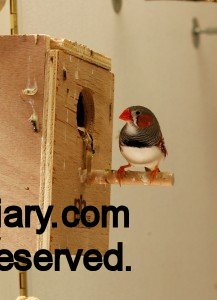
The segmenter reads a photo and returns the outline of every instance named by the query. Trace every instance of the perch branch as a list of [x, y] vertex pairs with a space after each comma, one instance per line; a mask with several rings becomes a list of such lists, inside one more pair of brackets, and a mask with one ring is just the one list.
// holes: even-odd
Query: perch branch
[[[151, 183], [148, 176], [149, 172], [127, 171], [123, 177], [122, 181], [121, 182], [122, 185], [141, 185], [164, 186], [172, 186], [174, 183], [174, 175], [173, 173], [165, 172], [159, 172], [154, 180]], [[82, 183], [91, 184], [118, 184], [117, 175], [117, 171], [113, 170], [92, 170], [89, 174], [86, 169], [82, 171], [80, 168], [79, 172], [80, 180]]]

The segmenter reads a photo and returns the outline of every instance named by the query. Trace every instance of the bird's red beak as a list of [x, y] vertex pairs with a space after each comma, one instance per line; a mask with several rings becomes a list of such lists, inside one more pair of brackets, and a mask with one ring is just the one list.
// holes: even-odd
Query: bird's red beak
[[124, 121], [133, 121], [130, 109], [128, 108], [126, 109], [125, 109], [119, 117], [119, 119], [123, 120]]

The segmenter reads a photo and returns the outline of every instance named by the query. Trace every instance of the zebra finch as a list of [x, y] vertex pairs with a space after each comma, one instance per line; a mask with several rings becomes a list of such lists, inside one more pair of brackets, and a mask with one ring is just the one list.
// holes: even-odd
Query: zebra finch
[[120, 185], [121, 181], [125, 173], [125, 169], [135, 165], [140, 165], [144, 166], [146, 171], [149, 171], [148, 175], [151, 182], [155, 179], [159, 171], [159, 164], [161, 160], [165, 158], [167, 154], [167, 150], [165, 145], [163, 136], [157, 119], [151, 110], [145, 107], [141, 106], [131, 106], [123, 111], [119, 118], [126, 122], [120, 133], [119, 138], [119, 143], [120, 151], [124, 158], [127, 160], [128, 164], [120, 167], [117, 172], [117, 178]]

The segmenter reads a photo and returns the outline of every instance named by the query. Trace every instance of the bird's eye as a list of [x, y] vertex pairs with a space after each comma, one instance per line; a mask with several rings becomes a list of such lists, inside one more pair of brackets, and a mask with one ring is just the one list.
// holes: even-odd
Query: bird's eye
[[136, 115], [140, 115], [140, 111], [136, 111]]

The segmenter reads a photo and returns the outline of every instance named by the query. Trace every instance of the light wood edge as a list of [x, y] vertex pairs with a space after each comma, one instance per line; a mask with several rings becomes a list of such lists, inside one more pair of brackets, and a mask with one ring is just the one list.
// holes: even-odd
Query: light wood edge
[[[40, 176], [41, 180], [40, 185], [39, 200], [40, 206], [43, 212], [46, 211], [47, 207], [51, 205], [52, 197], [53, 157], [54, 139], [55, 116], [56, 92], [57, 65], [59, 51], [55, 50], [51, 50], [47, 52], [46, 58], [45, 75], [44, 100], [43, 127], [42, 139], [41, 154], [41, 163]], [[38, 240], [37, 247], [39, 249], [50, 249], [50, 222], [44, 234], [38, 236]], [[53, 62], [51, 61], [53, 58]]]
[[51, 49], [58, 49], [62, 50], [67, 53], [87, 61], [101, 67], [110, 71], [111, 69], [111, 59], [103, 55], [93, 51], [84, 45], [78, 44], [77, 42], [73, 42], [65, 39], [60, 39], [60, 40], [52, 38], [50, 40], [50, 45]]
[[12, 37], [33, 37], [35, 40], [36, 45], [37, 43], [38, 37], [44, 37], [46, 38], [46, 42], [47, 52], [50, 48], [50, 50], [61, 50], [69, 54], [79, 58], [85, 61], [87, 61], [105, 69], [111, 71], [111, 58], [109, 58], [88, 48], [87, 46], [76, 43], [78, 42], [73, 42], [66, 39], [59, 39], [53, 38], [48, 35], [40, 34], [41, 35], [36, 34], [32, 34], [28, 35], [14, 35], [13, 36], [7, 35], [0, 35], [0, 37], [4, 37], [7, 36], [11, 38]]

